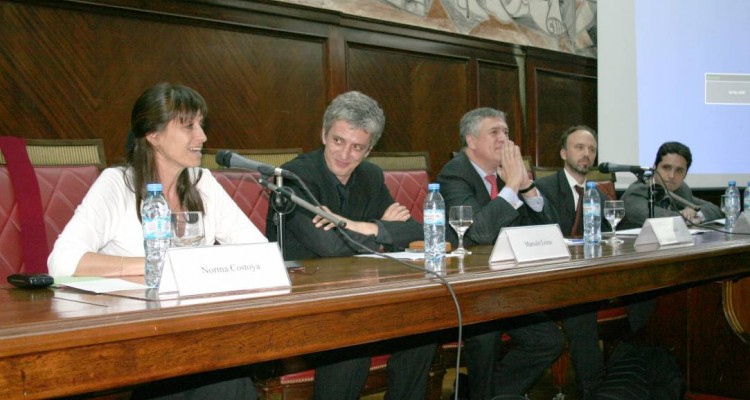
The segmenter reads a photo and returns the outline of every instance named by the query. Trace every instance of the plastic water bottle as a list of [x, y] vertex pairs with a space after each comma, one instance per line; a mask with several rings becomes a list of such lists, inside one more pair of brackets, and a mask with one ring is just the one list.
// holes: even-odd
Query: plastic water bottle
[[[740, 197], [739, 190], [736, 185], [736, 180], [729, 180], [727, 189], [725, 191], [725, 195], [729, 195], [733, 196], [737, 199], [735, 204], [739, 204]], [[738, 214], [731, 215], [727, 214], [725, 221], [725, 230], [733, 233], [737, 220]]]
[[145, 254], [146, 258], [145, 271], [145, 281], [147, 286], [154, 288], [159, 286], [166, 251], [169, 247], [171, 234], [171, 213], [168, 205], [162, 193], [162, 183], [149, 183], [147, 186], [148, 195], [142, 204], [141, 212]]
[[436, 273], [443, 273], [445, 270], [445, 248], [446, 244], [445, 233], [445, 204], [439, 190], [441, 186], [437, 183], [430, 183], [428, 186], [428, 193], [425, 199], [423, 217], [425, 261], [425, 268]]
[[743, 207], [743, 211], [750, 211], [750, 182], [748, 182], [746, 189], [745, 187], [744, 196]]
[[595, 244], [601, 242], [601, 209], [600, 196], [596, 188], [596, 182], [587, 182], [582, 205], [583, 209], [584, 242], [586, 243]]

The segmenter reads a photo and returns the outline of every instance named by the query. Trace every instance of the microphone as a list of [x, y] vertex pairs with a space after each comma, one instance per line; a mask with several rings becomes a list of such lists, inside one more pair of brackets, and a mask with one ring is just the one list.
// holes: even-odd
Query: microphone
[[219, 150], [216, 155], [215, 159], [218, 164], [225, 167], [232, 168], [245, 169], [259, 172], [265, 176], [280, 176], [288, 178], [295, 178], [295, 175], [289, 171], [250, 159], [241, 156], [228, 150]]
[[626, 172], [630, 172], [635, 174], [639, 174], [648, 171], [653, 171], [653, 168], [649, 167], [616, 164], [612, 163], [605, 162], [598, 165], [598, 171], [604, 173]]

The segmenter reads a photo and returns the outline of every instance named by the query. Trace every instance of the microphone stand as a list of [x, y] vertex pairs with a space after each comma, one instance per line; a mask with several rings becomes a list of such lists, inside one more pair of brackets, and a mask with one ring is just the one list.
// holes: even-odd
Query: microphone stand
[[653, 175], [653, 170], [649, 169], [646, 169], [635, 173], [638, 180], [646, 185], [648, 189], [648, 218], [654, 218], [655, 214], [655, 191]]
[[655, 180], [653, 175], [653, 171], [648, 170], [643, 173], [644, 179], [647, 179], [648, 193], [649, 218], [655, 218]]
[[[283, 259], [284, 253], [284, 215], [290, 213], [294, 208], [294, 204], [289, 202], [287, 198], [277, 195], [273, 195], [269, 200], [275, 213], [273, 220], [277, 228], [276, 237], [277, 235], [277, 243], [281, 251]], [[276, 176], [276, 184], [279, 188], [283, 187], [283, 176]], [[285, 261], [287, 268], [299, 267], [299, 265], [292, 261]], [[268, 180], [268, 176], [262, 174], [258, 181], [262, 186], [266, 187], [264, 177]]]
[[280, 187], [261, 177], [259, 183], [273, 192], [278, 196], [282, 196], [296, 204], [321, 217], [324, 218], [334, 224], [337, 228], [344, 229], [346, 226], [346, 221], [343, 220], [326, 211], [320, 207], [316, 206], [297, 196], [294, 193], [290, 188]]

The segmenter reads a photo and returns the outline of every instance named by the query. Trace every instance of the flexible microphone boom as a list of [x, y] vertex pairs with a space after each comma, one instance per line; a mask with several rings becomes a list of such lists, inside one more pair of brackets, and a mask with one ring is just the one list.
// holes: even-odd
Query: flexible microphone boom
[[678, 195], [673, 192], [669, 191], [668, 196], [672, 198], [672, 200], [682, 204], [684, 208], [685, 207], [688, 207], [693, 209], [697, 212], [701, 210], [701, 206], [697, 205]]
[[656, 195], [660, 198], [670, 198], [673, 202], [678, 204], [684, 207], [692, 208], [697, 212], [701, 210], [701, 206], [694, 203], [659, 185], [655, 191]]
[[276, 167], [250, 159], [246, 158], [227, 150], [219, 150], [216, 155], [215, 159], [217, 164], [229, 168], [233, 168], [246, 169], [259, 172], [265, 176], [280, 176], [288, 178], [295, 178], [294, 174], [281, 168]]
[[654, 169], [650, 167], [635, 166], [631, 165], [623, 165], [605, 162], [598, 165], [599, 172], [605, 173], [626, 172], [630, 172], [635, 174], [639, 174], [647, 171], [651, 171]]

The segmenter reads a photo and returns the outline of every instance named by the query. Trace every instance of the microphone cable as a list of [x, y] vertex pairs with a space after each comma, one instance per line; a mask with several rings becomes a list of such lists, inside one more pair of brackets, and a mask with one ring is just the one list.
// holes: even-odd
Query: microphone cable
[[[433, 275], [445, 286], [452, 298], [457, 313], [458, 331], [457, 339], [458, 341], [456, 361], [456, 376], [454, 390], [454, 400], [459, 400], [459, 381], [458, 377], [460, 368], [461, 352], [461, 347], [463, 335], [463, 325], [461, 307], [454, 290], [451, 284], [442, 276], [438, 273], [430, 270], [419, 265], [410, 263], [406, 261], [396, 258], [385, 253], [374, 250], [353, 239], [346, 230], [334, 224], [339, 233], [350, 243], [366, 252], [398, 263], [413, 269]], [[297, 182], [313, 204], [318, 207], [323, 208], [318, 200], [312, 193], [306, 183], [293, 172], [288, 171], [292, 177]]]

